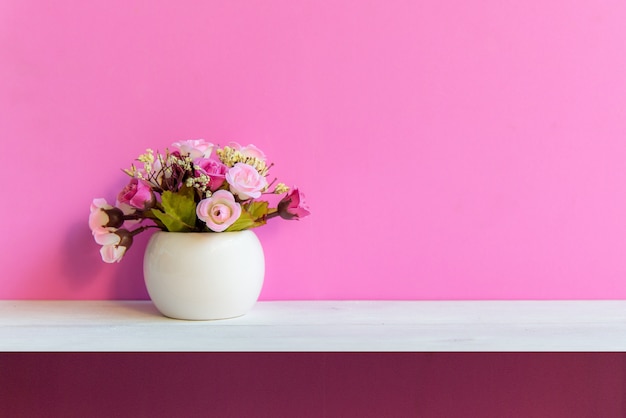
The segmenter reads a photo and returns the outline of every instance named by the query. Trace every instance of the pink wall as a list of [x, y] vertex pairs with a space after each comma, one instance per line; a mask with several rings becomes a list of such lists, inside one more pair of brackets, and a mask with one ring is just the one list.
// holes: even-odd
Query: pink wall
[[70, 354], [6, 353], [0, 355], [0, 396], [4, 416], [17, 417], [59, 416], [66, 417], [260, 417], [408, 417], [433, 418], [470, 417], [545, 418], [617, 418], [626, 416], [624, 378], [626, 354], [617, 353], [559, 353], [555, 354], [485, 353], [349, 353], [212, 353], [165, 354], [99, 353]]
[[120, 265], [103, 265], [87, 228], [88, 206], [93, 197], [113, 198], [127, 180], [120, 170], [147, 147], [163, 148], [176, 140], [202, 137], [215, 142], [251, 142], [264, 149], [277, 165], [273, 174], [304, 189], [314, 215], [300, 223], [275, 223], [257, 230], [267, 252], [267, 273], [262, 299], [364, 298], [369, 299], [626, 298], [626, 104], [626, 2], [614, 0], [554, 1], [322, 1], [109, 1], [105, 2], [9, 0], [0, 2], [0, 164], [3, 174], [0, 214], [0, 298], [122, 299], [148, 297], [142, 281], [141, 260], [145, 239], [139, 241]]

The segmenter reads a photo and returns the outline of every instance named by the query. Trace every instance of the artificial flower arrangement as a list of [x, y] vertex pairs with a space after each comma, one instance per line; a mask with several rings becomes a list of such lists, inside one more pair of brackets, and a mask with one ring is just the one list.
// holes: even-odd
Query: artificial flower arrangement
[[[245, 146], [232, 142], [222, 148], [200, 139], [175, 142], [163, 155], [150, 149], [137, 158], [140, 168], [134, 165], [123, 171], [132, 178], [118, 195], [115, 207], [102, 198], [93, 199], [88, 223], [95, 240], [102, 247], [100, 251], [103, 261], [110, 263], [119, 262], [132, 244], [134, 236], [150, 228], [173, 232], [202, 232], [211, 233], [241, 231], [263, 225], [271, 218], [278, 217], [289, 220], [298, 219], [308, 216], [310, 212], [303, 195], [298, 188], [290, 188], [283, 183], [268, 182], [268, 172], [273, 164], [267, 164], [265, 154], [252, 144]], [[263, 196], [271, 195], [284, 195], [274, 208], [270, 206], [270, 199]]]

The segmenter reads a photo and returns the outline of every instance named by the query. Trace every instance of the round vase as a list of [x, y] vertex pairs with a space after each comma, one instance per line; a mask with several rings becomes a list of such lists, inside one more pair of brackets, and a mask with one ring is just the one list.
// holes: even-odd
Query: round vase
[[156, 232], [149, 240], [144, 257], [144, 277], [148, 293], [156, 308], [165, 316], [178, 319], [195, 320], [210, 320], [231, 318], [243, 315], [253, 307], [259, 297], [264, 279], [265, 265], [263, 249], [256, 235], [249, 230], [234, 232], [198, 233]]

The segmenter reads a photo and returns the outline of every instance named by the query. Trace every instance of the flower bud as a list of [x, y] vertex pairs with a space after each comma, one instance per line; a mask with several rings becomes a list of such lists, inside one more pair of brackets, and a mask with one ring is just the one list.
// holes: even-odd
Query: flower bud
[[113, 209], [105, 209], [103, 210], [108, 217], [108, 222], [103, 226], [107, 227], [118, 228], [122, 226], [124, 222], [124, 214], [122, 210], [116, 207], [111, 208]]
[[117, 200], [121, 203], [127, 204], [139, 210], [146, 210], [152, 208], [156, 201], [154, 194], [149, 184], [144, 181], [133, 178], [129, 183], [118, 195]]
[[133, 241], [133, 234], [132, 232], [125, 229], [120, 229], [115, 232], [120, 238], [120, 240], [118, 246], [122, 246], [127, 248], [128, 249], [132, 245]]
[[304, 194], [300, 192], [297, 188], [292, 188], [287, 194], [279, 203], [277, 207], [278, 212], [281, 217], [288, 220], [299, 219], [310, 215], [310, 211], [304, 199]]

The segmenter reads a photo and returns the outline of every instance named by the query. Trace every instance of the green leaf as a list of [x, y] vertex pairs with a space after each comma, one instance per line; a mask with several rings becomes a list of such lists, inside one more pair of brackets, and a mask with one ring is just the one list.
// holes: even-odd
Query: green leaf
[[255, 220], [259, 220], [267, 215], [268, 211], [268, 201], [259, 201], [257, 202], [252, 202], [246, 205], [245, 209]]
[[195, 228], [196, 216], [196, 204], [194, 198], [194, 190], [191, 188], [183, 187], [179, 192], [175, 193], [168, 191], [164, 191], [162, 195], [162, 202], [163, 212], [156, 210], [151, 211], [155, 216], [164, 224], [168, 231], [173, 232], [187, 232], [191, 231]]
[[224, 232], [230, 232], [239, 231], [251, 228], [254, 226], [255, 222], [254, 218], [246, 211], [242, 207], [242, 212], [239, 218], [230, 226]]
[[226, 231], [227, 232], [239, 231], [256, 227], [266, 224], [266, 216], [268, 212], [268, 202], [264, 201], [260, 201], [258, 202], [253, 202], [242, 205], [242, 212], [240, 216]]

